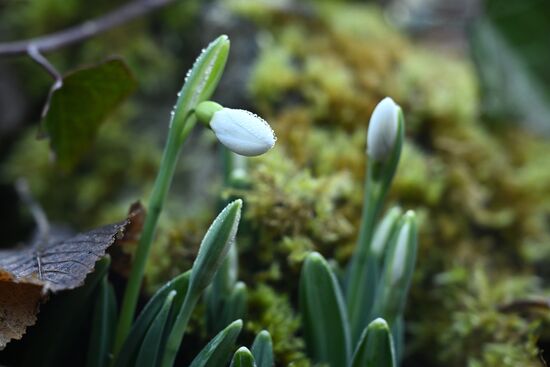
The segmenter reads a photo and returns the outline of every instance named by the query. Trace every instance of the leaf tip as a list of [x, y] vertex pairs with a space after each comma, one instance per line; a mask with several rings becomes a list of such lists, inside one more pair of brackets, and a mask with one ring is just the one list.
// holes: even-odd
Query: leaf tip
[[407, 210], [405, 214], [404, 215], [404, 219], [408, 221], [415, 221], [416, 219], [416, 215], [414, 211], [412, 210]]
[[382, 330], [390, 332], [389, 331], [389, 326], [385, 319], [381, 318], [377, 318], [371, 322], [368, 326], [369, 329]]
[[272, 339], [270, 334], [267, 330], [263, 330], [257, 334], [257, 339], [260, 340], [271, 343], [272, 341]]
[[236, 352], [235, 354], [237, 355], [240, 354], [244, 354], [248, 355], [251, 354], [250, 350], [246, 347], [245, 346], [241, 346]]
[[216, 42], [230, 44], [230, 40], [228, 36], [225, 34], [223, 34], [219, 36], [218, 37], [215, 41]]
[[313, 252], [311, 252], [306, 258], [306, 263], [315, 264], [324, 264], [326, 261], [323, 256], [319, 253], [315, 251]]
[[228, 205], [235, 206], [237, 206], [239, 210], [240, 208], [241, 210], [243, 203], [242, 199], [237, 199], [235, 200]]
[[238, 319], [234, 321], [228, 326], [231, 328], [238, 328], [239, 330], [242, 329], [243, 323], [242, 319]]

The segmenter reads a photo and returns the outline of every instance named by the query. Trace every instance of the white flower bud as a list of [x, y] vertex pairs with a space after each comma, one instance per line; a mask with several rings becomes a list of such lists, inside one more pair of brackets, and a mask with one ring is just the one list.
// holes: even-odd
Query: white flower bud
[[260, 155], [266, 152], [274, 146], [276, 139], [274, 132], [267, 122], [258, 116], [246, 110], [224, 108], [215, 112], [210, 122], [210, 126], [214, 132], [219, 141], [230, 150], [238, 154], [246, 156], [255, 156]]
[[411, 266], [411, 256], [413, 261], [416, 253], [416, 238], [411, 235], [412, 228], [416, 219], [414, 212], [409, 210], [404, 216], [404, 223], [400, 229], [398, 234], [395, 252], [391, 261], [391, 284], [395, 285], [401, 280], [406, 271], [407, 267], [414, 266], [414, 262]]
[[372, 114], [369, 125], [367, 139], [367, 153], [372, 160], [382, 161], [386, 159], [391, 153], [394, 147], [397, 135], [399, 114], [400, 107], [389, 97], [386, 97], [376, 106]]

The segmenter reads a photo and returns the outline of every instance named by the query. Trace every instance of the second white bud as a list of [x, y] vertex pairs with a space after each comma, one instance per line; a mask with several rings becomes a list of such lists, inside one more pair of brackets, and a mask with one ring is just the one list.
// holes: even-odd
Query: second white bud
[[397, 138], [400, 108], [390, 97], [386, 97], [377, 105], [372, 113], [368, 129], [367, 142], [367, 153], [370, 158], [381, 162], [391, 155]]

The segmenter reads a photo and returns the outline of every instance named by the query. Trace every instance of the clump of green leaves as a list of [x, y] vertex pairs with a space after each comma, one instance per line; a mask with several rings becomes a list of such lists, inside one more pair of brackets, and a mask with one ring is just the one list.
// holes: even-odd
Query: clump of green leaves
[[300, 307], [308, 355], [316, 362], [327, 363], [331, 366], [395, 366], [400, 362], [403, 345], [403, 313], [416, 259], [417, 237], [416, 218], [412, 211], [401, 216], [400, 209], [391, 209], [375, 230], [375, 223], [396, 171], [403, 143], [404, 122], [400, 108], [391, 100], [387, 98], [376, 107], [371, 118], [368, 135], [368, 148], [369, 162], [365, 188], [365, 198], [358, 244], [350, 260], [347, 274], [340, 281], [323, 256], [315, 252], [307, 256], [303, 266], [300, 281]]
[[[225, 210], [220, 213], [208, 231], [202, 243], [196, 260], [191, 270], [174, 279], [158, 290], [145, 307], [131, 329], [115, 360], [115, 366], [131, 366], [144, 364], [144, 366], [159, 365], [171, 366], [174, 360], [193, 308], [204, 289], [211, 281], [213, 276], [218, 269], [234, 239], [240, 215], [241, 202], [237, 201], [228, 205]], [[221, 335], [234, 334], [234, 329], [240, 330], [243, 322], [237, 322], [229, 325], [226, 329], [221, 331]], [[216, 348], [210, 344], [207, 349], [213, 349], [222, 348], [225, 344], [219, 345], [215, 343]], [[220, 335], [218, 339], [227, 339]], [[229, 358], [227, 352], [224, 357]], [[230, 339], [234, 342], [235, 337]]]

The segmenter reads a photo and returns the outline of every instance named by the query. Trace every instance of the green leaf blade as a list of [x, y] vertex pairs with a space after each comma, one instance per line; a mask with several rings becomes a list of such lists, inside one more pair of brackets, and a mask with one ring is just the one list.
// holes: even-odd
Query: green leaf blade
[[236, 320], [215, 336], [201, 351], [194, 359], [189, 367], [213, 367], [226, 365], [230, 358], [236, 341], [236, 340], [242, 329], [243, 324], [242, 320]]
[[162, 336], [166, 327], [170, 327], [166, 325], [173, 302], [177, 292], [173, 290], [168, 293], [161, 309], [156, 316], [154, 320], [151, 324], [143, 340], [135, 365], [137, 367], [145, 367], [156, 366], [160, 357], [162, 356], [162, 351], [163, 347], [162, 342]]
[[256, 364], [253, 356], [251, 352], [245, 347], [241, 347], [236, 351], [234, 355], [230, 366], [233, 367], [256, 367]]
[[149, 327], [155, 316], [161, 308], [167, 295], [173, 290], [178, 291], [173, 302], [174, 308], [179, 308], [187, 291], [190, 273], [189, 271], [179, 275], [168, 282], [155, 293], [144, 308], [133, 325], [128, 336], [123, 345], [116, 359], [114, 366], [119, 367], [128, 367], [133, 366], [133, 362], [138, 352], [138, 349]]
[[108, 364], [111, 345], [113, 337], [113, 326], [116, 322], [116, 301], [114, 291], [111, 284], [107, 281], [107, 275], [105, 275], [100, 284], [97, 291], [97, 299], [94, 308], [92, 323], [92, 328], [88, 350], [86, 367], [102, 367]]
[[228, 299], [224, 301], [222, 314], [220, 320], [220, 328], [222, 328], [229, 324], [233, 320], [244, 318], [246, 313], [248, 293], [246, 285], [242, 282], [238, 282], [233, 289]]
[[199, 251], [193, 265], [190, 278], [190, 284], [189, 288], [191, 292], [202, 292], [212, 281], [216, 273], [222, 264], [235, 238], [241, 213], [242, 201], [238, 199], [227, 205], [217, 217], [211, 225], [204, 237], [200, 246]]
[[215, 276], [205, 295], [207, 309], [206, 316], [207, 330], [212, 334], [217, 333], [234, 320], [243, 318], [246, 310], [247, 294], [246, 285], [241, 282], [237, 282], [238, 264], [238, 258], [236, 242], [230, 248], [228, 253], [222, 265]]
[[343, 297], [336, 279], [325, 259], [319, 254], [315, 252], [307, 256], [304, 263], [300, 279], [300, 308], [306, 344], [309, 356], [317, 363], [327, 363], [332, 366], [347, 366], [351, 352], [349, 326]]
[[258, 367], [272, 367], [274, 364], [272, 340], [271, 336], [268, 331], [262, 330], [256, 337], [252, 345], [251, 350], [255, 360]]
[[352, 359], [351, 367], [396, 367], [394, 348], [391, 333], [388, 325], [385, 320], [378, 318], [370, 323], [363, 333], [357, 347]]
[[417, 243], [417, 224], [414, 212], [409, 211], [403, 215], [402, 220], [391, 242], [388, 255], [384, 265], [383, 273], [379, 287], [371, 318], [383, 317], [391, 326], [397, 318], [401, 316], [404, 310], [408, 293], [410, 286], [416, 261]]
[[193, 264], [190, 277], [188, 289], [183, 303], [167, 341], [167, 345], [162, 363], [163, 367], [172, 366], [182, 341], [185, 330], [194, 308], [200, 296], [204, 290], [212, 281], [216, 273], [221, 266], [231, 246], [235, 239], [241, 212], [242, 204], [242, 200], [238, 199], [227, 205], [212, 223], [202, 241], [196, 258]]

